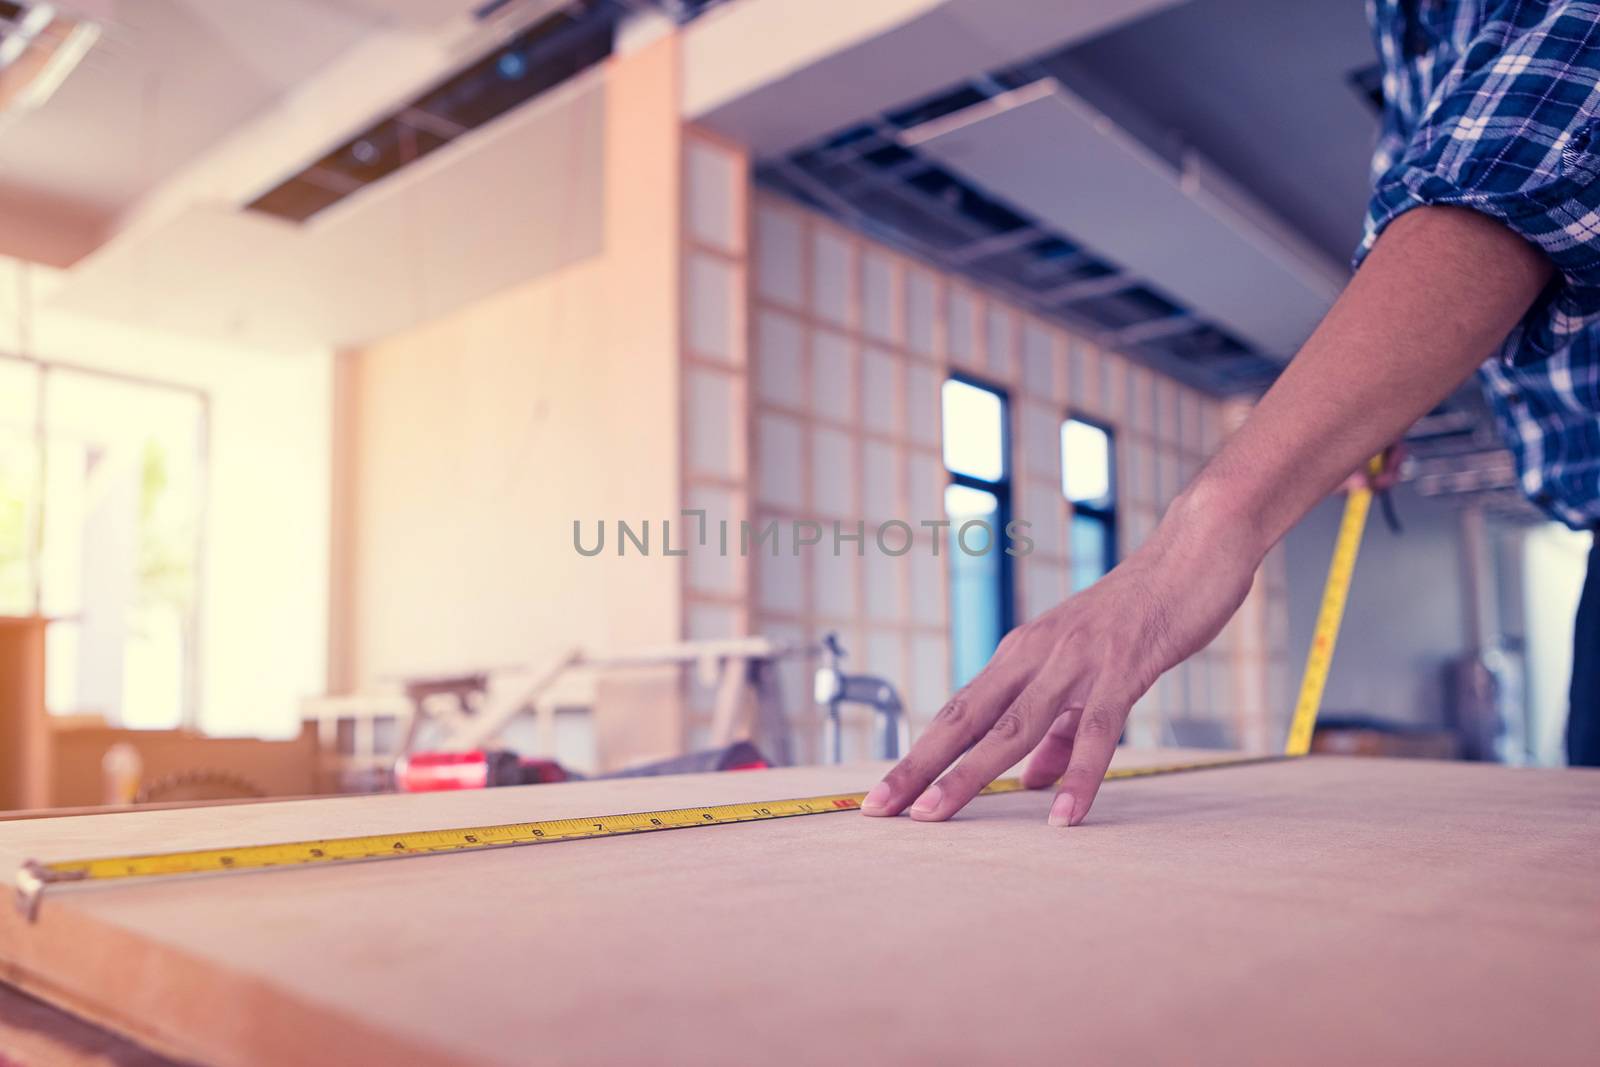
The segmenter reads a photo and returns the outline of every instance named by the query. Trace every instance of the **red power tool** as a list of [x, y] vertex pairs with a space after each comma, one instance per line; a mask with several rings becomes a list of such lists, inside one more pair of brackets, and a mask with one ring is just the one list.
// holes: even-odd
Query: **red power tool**
[[[420, 752], [401, 757], [394, 769], [395, 789], [406, 792], [421, 792], [536, 784], [574, 780], [586, 777], [567, 770], [554, 760], [522, 758], [510, 750], [474, 750], [458, 752]], [[728, 746], [646, 764], [597, 777], [612, 778], [759, 769], [771, 766], [757, 748], [746, 740]]]
[[459, 752], [420, 752], [401, 757], [393, 770], [396, 790], [407, 792], [439, 791], [566, 781], [573, 777], [555, 761], [544, 759], [523, 759], [510, 750], [472, 750]]

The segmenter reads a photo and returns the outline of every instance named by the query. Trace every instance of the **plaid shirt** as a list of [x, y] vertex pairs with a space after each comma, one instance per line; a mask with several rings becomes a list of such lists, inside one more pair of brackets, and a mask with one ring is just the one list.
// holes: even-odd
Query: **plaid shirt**
[[1385, 117], [1373, 165], [1375, 184], [1357, 266], [1388, 223], [1412, 207], [1427, 204], [1468, 206], [1498, 219], [1546, 253], [1560, 275], [1479, 373], [1497, 420], [1516, 461], [1522, 488], [1535, 504], [1575, 529], [1600, 525], [1600, 3], [1575, 0], [1367, 0], [1384, 71]]

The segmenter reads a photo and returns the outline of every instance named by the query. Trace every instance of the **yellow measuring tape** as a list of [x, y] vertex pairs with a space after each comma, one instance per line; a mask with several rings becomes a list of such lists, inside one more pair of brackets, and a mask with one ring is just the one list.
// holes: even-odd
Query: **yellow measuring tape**
[[[24, 913], [32, 920], [46, 887], [64, 883], [118, 880], [173, 875], [243, 871], [460, 852], [777, 819], [858, 810], [865, 797], [864, 792], [644, 812], [222, 848], [24, 864], [17, 877], [17, 901]], [[1304, 755], [1309, 746], [1371, 498], [1370, 491], [1362, 487], [1349, 494], [1285, 754], [1238, 757], [1111, 769], [1105, 779], [1120, 780], [1277, 761]], [[989, 784], [980, 796], [1023, 791], [1021, 779], [1005, 778]]]
[[[158, 876], [255, 870], [470, 851], [767, 820], [859, 810], [866, 793], [859, 792], [788, 799], [459, 828], [371, 835], [204, 850], [187, 850], [24, 865], [18, 879], [19, 906], [31, 918], [36, 912], [40, 896], [48, 886], [61, 883], [133, 879]], [[1281, 761], [1285, 756], [1269, 755], [1113, 769], [1106, 776], [1110, 781], [1245, 764]], [[1020, 778], [1005, 778], [989, 784], [980, 796], [1024, 791]]]
[[[1363, 483], [1348, 494], [1304, 670], [1285, 750], [1288, 756], [1304, 756], [1309, 751], [1347, 601], [1357, 556], [1370, 509], [1373, 492]], [[1381, 473], [1383, 462], [1381, 455], [1369, 462], [1368, 469], [1373, 476]]]

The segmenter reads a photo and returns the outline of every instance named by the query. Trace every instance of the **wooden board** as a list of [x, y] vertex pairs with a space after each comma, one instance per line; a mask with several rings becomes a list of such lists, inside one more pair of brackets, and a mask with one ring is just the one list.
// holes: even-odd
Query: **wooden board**
[[[945, 826], [838, 815], [362, 865], [71, 889], [46, 899], [36, 925], [0, 908], [0, 977], [179, 1058], [224, 1065], [610, 1063], [1160, 1061], [1196, 1063], [1497, 1062], [1592, 1063], [1600, 1040], [1600, 773], [1315, 757], [1308, 760], [1108, 783], [1088, 824], [1069, 830], [1046, 827], [1047, 793], [980, 798], [967, 815]], [[26, 856], [45, 857], [233, 844], [804, 795], [868, 787], [878, 769], [858, 766], [584, 783], [482, 792], [277, 803], [0, 824], [0, 875]]]
[[291, 740], [272, 741], [248, 738], [216, 738], [186, 729], [162, 730], [121, 729], [98, 723], [69, 720], [51, 724], [49, 760], [52, 768], [47, 806], [75, 807], [106, 803], [103, 764], [104, 755], [114, 744], [130, 744], [140, 756], [142, 784], [147, 790], [175, 777], [199, 773], [235, 780], [266, 795], [283, 797], [304, 796], [317, 792], [318, 744], [314, 730], [304, 729]]
[[22, 618], [0, 617], [0, 809], [43, 806], [49, 805], [49, 722], [45, 705], [45, 636], [47, 620], [36, 617]]
[[0, 1067], [187, 1067], [177, 1061], [152, 1053], [4, 984], [0, 984]]

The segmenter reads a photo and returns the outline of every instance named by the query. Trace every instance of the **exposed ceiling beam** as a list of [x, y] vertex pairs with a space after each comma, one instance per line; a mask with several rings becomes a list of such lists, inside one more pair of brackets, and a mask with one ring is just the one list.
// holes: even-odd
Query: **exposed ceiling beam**
[[1131, 347], [1191, 332], [1205, 324], [1187, 312], [1162, 317], [1139, 323], [1117, 330], [1111, 336], [1114, 345], [1118, 347]]
[[1012, 232], [976, 241], [962, 248], [956, 249], [947, 255], [948, 262], [957, 265], [966, 265], [983, 258], [1011, 251], [1040, 239], [1043, 235], [1031, 227], [1022, 227]]
[[1129, 274], [1116, 273], [1069, 283], [1038, 294], [1040, 301], [1049, 305], [1067, 305], [1114, 294], [1132, 288], [1138, 280]]

